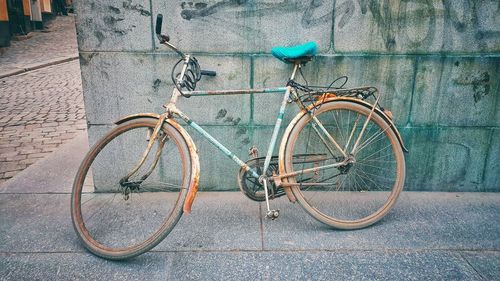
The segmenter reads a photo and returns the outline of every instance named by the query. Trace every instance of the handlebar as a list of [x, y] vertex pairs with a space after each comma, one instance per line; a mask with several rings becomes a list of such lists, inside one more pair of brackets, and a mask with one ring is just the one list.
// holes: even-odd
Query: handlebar
[[216, 76], [216, 72], [215, 71], [207, 70], [201, 70], [200, 73], [201, 71], [201, 75], [214, 77]]
[[163, 18], [162, 14], [158, 14], [157, 16], [156, 23], [156, 33], [157, 35], [161, 35], [162, 23]]
[[182, 56], [184, 55], [175, 48], [175, 47], [170, 44], [167, 43], [170, 39], [168, 35], [163, 35], [161, 34], [162, 24], [163, 17], [162, 14], [158, 14], [157, 16], [155, 30], [156, 35], [161, 44], [166, 44], [168, 45], [178, 52]]
[[[167, 46], [172, 49], [179, 54], [182, 58], [175, 65], [172, 70], [171, 76], [172, 80], [176, 87], [179, 91], [185, 98], [191, 96], [182, 92], [182, 87], [191, 91], [195, 89], [196, 85], [196, 82], [200, 80], [202, 75], [212, 77], [216, 76], [216, 72], [209, 70], [201, 70], [197, 61], [194, 57], [187, 55], [183, 53], [172, 44], [168, 42], [170, 40], [169, 36], [161, 34], [163, 18], [162, 14], [158, 14], [156, 19], [155, 32], [160, 43]], [[181, 73], [175, 74], [175, 68], [182, 62], [184, 62], [183, 69]], [[177, 76], [182, 75], [182, 78]]]

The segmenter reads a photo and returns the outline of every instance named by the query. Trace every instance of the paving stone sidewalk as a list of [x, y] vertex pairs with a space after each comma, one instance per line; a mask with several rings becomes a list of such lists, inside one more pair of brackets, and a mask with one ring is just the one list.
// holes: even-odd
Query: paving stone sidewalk
[[[84, 249], [73, 229], [70, 216], [71, 185], [77, 169], [88, 148], [87, 135], [83, 132], [51, 155], [36, 163], [11, 180], [0, 185], [0, 280], [257, 280], [488, 280], [500, 280], [500, 193], [403, 192], [393, 210], [382, 220], [371, 227], [354, 231], [342, 231], [329, 228], [313, 219], [297, 204], [292, 204], [284, 197], [271, 201], [272, 206], [281, 210], [280, 218], [273, 221], [264, 219], [265, 203], [252, 202], [239, 192], [199, 192], [190, 215], [184, 214], [172, 232], [152, 251], [133, 259], [117, 262], [108, 261], [94, 256]], [[138, 215], [148, 217], [155, 213], [151, 208], [144, 208]], [[140, 232], [146, 221], [135, 224], [136, 231]]]
[[73, 15], [65, 17], [58, 17], [51, 22], [46, 32], [33, 32], [27, 40], [13, 41], [11, 46], [2, 50], [0, 57], [0, 75], [15, 69], [27, 69], [34, 66], [43, 67], [27, 72], [0, 78], [0, 183], [7, 180], [29, 166], [57, 149], [61, 144], [74, 137], [76, 132], [86, 129], [79, 62], [75, 60], [50, 66], [44, 66], [46, 62], [56, 63], [72, 57], [77, 57], [76, 34]]
[[74, 15], [68, 16], [60, 16], [51, 21], [43, 31], [35, 31], [28, 34], [28, 39], [17, 41], [11, 40], [11, 47], [0, 49], [0, 77], [27, 69], [50, 63], [55, 63], [58, 61], [78, 57], [75, 25], [74, 22]]

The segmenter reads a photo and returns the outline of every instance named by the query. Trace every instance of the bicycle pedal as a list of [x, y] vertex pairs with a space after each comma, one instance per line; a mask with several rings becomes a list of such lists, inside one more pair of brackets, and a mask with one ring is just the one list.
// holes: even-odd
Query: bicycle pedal
[[280, 211], [281, 210], [271, 210], [267, 212], [266, 217], [267, 218], [273, 220], [274, 220], [279, 217]]

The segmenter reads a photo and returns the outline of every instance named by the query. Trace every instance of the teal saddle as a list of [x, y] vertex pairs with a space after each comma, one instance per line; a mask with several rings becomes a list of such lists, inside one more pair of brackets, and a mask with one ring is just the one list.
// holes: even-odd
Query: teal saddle
[[302, 63], [311, 60], [312, 56], [314, 56], [317, 52], [317, 44], [314, 42], [308, 42], [301, 45], [297, 45], [289, 47], [276, 47], [272, 48], [271, 52], [273, 56], [286, 63], [298, 63], [296, 62]]

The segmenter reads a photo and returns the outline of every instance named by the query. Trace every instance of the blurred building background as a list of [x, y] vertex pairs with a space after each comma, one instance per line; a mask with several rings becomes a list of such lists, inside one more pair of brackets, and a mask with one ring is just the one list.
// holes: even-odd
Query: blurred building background
[[26, 35], [33, 30], [40, 30], [44, 28], [44, 24], [58, 14], [67, 15], [68, 11], [72, 11], [73, 7], [73, 0], [0, 0], [0, 47], [5, 47], [10, 45], [10, 41], [13, 36], [20, 35]]

